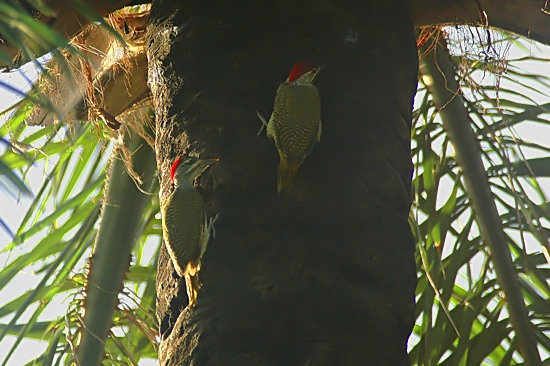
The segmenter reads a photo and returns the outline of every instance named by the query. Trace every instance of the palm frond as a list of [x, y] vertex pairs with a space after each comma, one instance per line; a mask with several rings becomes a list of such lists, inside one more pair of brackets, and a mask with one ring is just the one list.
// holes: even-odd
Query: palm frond
[[[457, 113], [466, 114], [480, 148], [471, 150], [479, 152], [489, 176], [487, 183], [491, 190], [490, 197], [496, 201], [498, 219], [510, 254], [512, 275], [517, 281], [516, 299], [526, 306], [528, 320], [522, 321], [528, 333], [533, 335], [531, 350], [525, 351], [518, 341], [519, 333], [511, 327], [510, 299], [504, 295], [501, 278], [495, 268], [495, 248], [490, 248], [478, 225], [480, 211], [473, 208], [470, 199], [471, 192], [464, 186], [461, 162], [455, 160], [455, 151], [448, 145], [447, 127], [431, 89], [420, 86], [413, 130], [413, 161], [417, 164], [413, 185], [415, 194], [411, 222], [420, 246], [418, 259], [420, 276], [417, 291], [417, 323], [414, 332], [418, 337], [411, 348], [410, 356], [413, 364], [482, 364], [486, 362], [512, 364], [520, 363], [524, 356], [529, 363], [537, 364], [538, 349], [547, 354], [550, 337], [543, 320], [546, 316], [545, 303], [549, 293], [547, 263], [543, 256], [547, 251], [547, 199], [537, 179], [546, 176], [548, 147], [520, 139], [515, 130], [519, 124], [536, 122], [549, 123], [542, 117], [547, 107], [539, 105], [529, 94], [523, 97], [524, 102], [519, 102], [517, 89], [501, 88], [487, 83], [492, 81], [498, 84], [501, 73], [493, 79], [484, 74], [474, 75], [471, 65], [476, 64], [469, 55], [449, 58], [458, 72], [456, 78], [447, 74], [445, 87], [450, 89], [454, 80], [462, 81], [457, 100], [463, 100]], [[514, 67], [514, 78], [525, 85], [546, 84], [548, 80], [543, 76], [523, 71], [519, 62]], [[536, 149], [538, 157], [534, 159], [525, 158], [525, 148]], [[468, 65], [465, 72], [456, 62]], [[444, 66], [436, 64], [438, 73]], [[503, 35], [499, 38], [506, 42], [507, 36]], [[531, 88], [524, 88], [523, 93], [530, 92]], [[446, 50], [440, 50], [440, 55], [446, 55]]]

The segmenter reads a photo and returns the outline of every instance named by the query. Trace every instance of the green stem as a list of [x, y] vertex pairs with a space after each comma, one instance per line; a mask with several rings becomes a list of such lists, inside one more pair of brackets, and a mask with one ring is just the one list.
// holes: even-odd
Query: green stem
[[507, 239], [505, 235], [481, 157], [481, 149], [471, 126], [472, 122], [466, 109], [465, 105], [456, 76], [455, 68], [448, 52], [446, 43], [441, 36], [437, 41], [427, 45], [419, 52], [423, 55], [420, 59], [420, 69], [422, 80], [432, 95], [434, 103], [440, 114], [445, 129], [454, 149], [456, 159], [463, 173], [465, 183], [476, 217], [481, 233], [491, 252], [491, 257], [499, 283], [504, 294], [511, 321], [517, 336], [520, 351], [527, 365], [541, 365], [541, 361], [515, 268], [512, 261]]
[[156, 163], [154, 153], [141, 137], [134, 135], [127, 146], [131, 155], [131, 162], [135, 171], [143, 180], [141, 190], [137, 188], [136, 183], [128, 173], [122, 150], [117, 148], [111, 165], [108, 183], [103, 200], [102, 217], [94, 250], [87, 288], [85, 307], [85, 315], [83, 320], [81, 341], [78, 347], [76, 356], [78, 365], [100, 365], [104, 354], [104, 347], [112, 322], [113, 313], [118, 305], [118, 294], [122, 289], [131, 256], [131, 252], [141, 227], [143, 211], [150, 199], [149, 195], [142, 193], [150, 187], [155, 175]]

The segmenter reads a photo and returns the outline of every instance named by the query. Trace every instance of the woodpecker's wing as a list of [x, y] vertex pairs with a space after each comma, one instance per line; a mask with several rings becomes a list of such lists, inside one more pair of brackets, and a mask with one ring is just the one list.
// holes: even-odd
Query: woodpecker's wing
[[162, 213], [163, 233], [165, 243], [169, 254], [173, 262], [175, 268], [179, 276], [194, 275], [197, 270], [204, 238], [205, 224], [206, 220], [201, 196], [196, 190], [192, 188], [177, 188], [167, 200]]
[[279, 150], [286, 156], [289, 161], [295, 161], [299, 165], [302, 163], [306, 156], [310, 154], [318, 138], [320, 118], [320, 98], [317, 88], [313, 85], [298, 85], [286, 84], [280, 86], [279, 90], [276, 96], [275, 105], [273, 113], [273, 126], [275, 141]]

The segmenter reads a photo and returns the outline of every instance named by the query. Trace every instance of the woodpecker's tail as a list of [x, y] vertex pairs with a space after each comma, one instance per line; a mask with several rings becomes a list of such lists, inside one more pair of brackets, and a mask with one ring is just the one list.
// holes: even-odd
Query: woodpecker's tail
[[288, 162], [287, 159], [281, 156], [278, 171], [277, 191], [280, 193], [282, 192], [286, 193], [290, 192], [296, 175], [300, 164], [293, 162]]

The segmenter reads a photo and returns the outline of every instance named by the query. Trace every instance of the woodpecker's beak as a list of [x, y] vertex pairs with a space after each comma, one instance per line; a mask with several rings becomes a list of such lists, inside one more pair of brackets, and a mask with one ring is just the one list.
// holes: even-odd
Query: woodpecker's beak
[[316, 68], [314, 74], [312, 78], [312, 83], [316, 81], [317, 74], [321, 71], [321, 70], [327, 68], [324, 66], [319, 66], [317, 67]]

